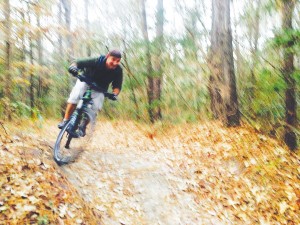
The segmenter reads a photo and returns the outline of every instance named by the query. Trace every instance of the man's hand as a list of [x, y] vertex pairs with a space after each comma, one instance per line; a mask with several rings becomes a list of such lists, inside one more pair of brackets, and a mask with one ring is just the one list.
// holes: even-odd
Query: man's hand
[[71, 65], [68, 70], [70, 74], [71, 73], [73, 76], [77, 76], [78, 74], [79, 69], [75, 66], [73, 65]]
[[105, 96], [106, 97], [110, 99], [111, 100], [116, 101], [117, 99], [117, 95], [116, 95], [113, 93], [106, 93]]

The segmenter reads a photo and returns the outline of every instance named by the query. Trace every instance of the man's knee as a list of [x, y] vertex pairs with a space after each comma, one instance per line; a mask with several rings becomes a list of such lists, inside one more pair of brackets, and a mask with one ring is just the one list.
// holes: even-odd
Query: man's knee
[[67, 101], [69, 103], [73, 104], [77, 104], [83, 95], [87, 88], [87, 87], [86, 83], [82, 82], [78, 80], [77, 81], [71, 92]]
[[102, 110], [103, 105], [104, 101], [104, 97], [105, 98], [103, 93], [98, 93], [100, 92], [94, 94], [93, 103], [94, 103], [93, 106], [93, 110], [97, 111], [97, 112]]

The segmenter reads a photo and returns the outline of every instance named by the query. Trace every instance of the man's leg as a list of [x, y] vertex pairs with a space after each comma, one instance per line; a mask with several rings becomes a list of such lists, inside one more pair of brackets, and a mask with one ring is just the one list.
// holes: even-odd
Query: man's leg
[[101, 111], [102, 108], [104, 103], [105, 98], [103, 93], [99, 92], [96, 92], [94, 90], [92, 94], [93, 102], [94, 103], [92, 108], [97, 115], [98, 111]]
[[58, 125], [58, 128], [61, 129], [65, 126], [65, 124], [69, 121], [70, 117], [76, 108], [77, 105], [76, 104], [68, 103], [66, 109], [65, 113], [64, 118]]
[[87, 88], [87, 86], [85, 82], [82, 82], [79, 80], [78, 79], [70, 94], [69, 98], [67, 102], [68, 102], [65, 113], [64, 118], [62, 122], [58, 124], [58, 128], [60, 128], [60, 129], [67, 123], [70, 118], [72, 114], [76, 108], [78, 102], [83, 95]]
[[[92, 110], [94, 111], [95, 115], [94, 114], [95, 118], [93, 119], [96, 119], [97, 112], [101, 110], [105, 99], [104, 94], [99, 92], [93, 91], [92, 94], [93, 103], [95, 103], [92, 106]], [[80, 131], [79, 135], [83, 137], [84, 136], [86, 135], [86, 128], [90, 121], [84, 121], [86, 122], [82, 124], [78, 127], [80, 128], [79, 131]]]
[[76, 108], [77, 104], [68, 103], [66, 109], [64, 117], [64, 120], [69, 120], [72, 114]]

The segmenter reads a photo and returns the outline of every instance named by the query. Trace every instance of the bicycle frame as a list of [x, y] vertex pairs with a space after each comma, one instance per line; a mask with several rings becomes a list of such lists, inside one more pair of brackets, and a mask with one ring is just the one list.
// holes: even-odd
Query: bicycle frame
[[[90, 87], [86, 90], [86, 91], [81, 99], [77, 105], [76, 109], [71, 116], [70, 120], [70, 124], [67, 130], [67, 131], [69, 134], [69, 136], [65, 146], [65, 148], [69, 148], [70, 147], [70, 143], [73, 137], [74, 138], [79, 138], [79, 136], [76, 132], [77, 129], [81, 118], [81, 115], [84, 110], [91, 109], [93, 102], [91, 97], [92, 91]], [[95, 113], [91, 111], [90, 114], [95, 114]]]
[[[103, 92], [104, 96], [109, 98], [112, 94], [107, 92], [99, 87], [89, 79], [80, 75], [75, 76], [82, 81], [87, 82], [88, 87], [83, 96], [80, 100], [75, 110], [72, 114], [69, 122], [63, 127], [58, 135], [54, 148], [54, 159], [57, 163], [59, 165], [67, 164], [75, 158], [72, 156], [74, 153], [74, 149], [70, 145], [73, 138], [78, 139], [74, 145], [75, 149], [79, 146], [77, 144], [82, 142], [81, 138], [85, 136], [85, 130], [87, 124], [91, 131], [86, 133], [91, 135], [96, 118], [96, 112], [92, 108], [93, 105], [92, 92], [94, 90], [98, 92]], [[82, 141], [85, 142], [85, 140]]]
[[71, 116], [70, 121], [73, 131], [73, 128], [77, 128], [75, 126], [78, 122], [79, 118], [80, 120], [80, 115], [82, 114], [83, 110], [87, 109], [91, 109], [93, 102], [91, 97], [92, 91], [90, 87], [89, 87], [77, 105], [76, 109]]

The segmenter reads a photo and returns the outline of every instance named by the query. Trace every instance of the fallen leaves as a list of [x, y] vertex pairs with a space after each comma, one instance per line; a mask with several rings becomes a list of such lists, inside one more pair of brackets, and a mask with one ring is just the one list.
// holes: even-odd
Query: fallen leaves
[[[101, 139], [90, 143], [91, 152], [83, 155], [77, 163], [70, 165], [63, 175], [52, 162], [49, 151], [36, 135], [23, 137], [15, 136], [8, 142], [3, 141], [0, 145], [0, 173], [6, 176], [0, 176], [0, 221], [4, 221], [8, 224], [26, 223], [49, 224], [96, 224], [95, 212], [103, 214], [108, 224], [150, 224], [158, 221], [165, 224], [173, 220], [174, 224], [259, 224], [263, 225], [300, 224], [300, 177], [299, 156], [289, 151], [274, 140], [264, 135], [259, 134], [250, 128], [224, 128], [218, 123], [178, 125], [161, 128], [157, 125], [153, 127], [128, 121], [122, 122], [112, 122], [102, 121], [98, 128]], [[86, 202], [85, 204], [65, 177], [66, 176], [75, 182]], [[89, 207], [95, 208], [93, 213]]]
[[[194, 163], [195, 171], [202, 171], [197, 173], [198, 187], [189, 187], [197, 196], [197, 201], [201, 203], [201, 199], [208, 199], [207, 208], [208, 212], [216, 212], [216, 216], [223, 221], [229, 221], [233, 224], [300, 224], [299, 209], [299, 194], [297, 195], [299, 188], [299, 157], [278, 144], [273, 140], [263, 135], [258, 135], [249, 128], [224, 128], [217, 126], [213, 130], [210, 124], [205, 127], [202, 127], [203, 133], [192, 137], [181, 136], [183, 142], [193, 142], [202, 143], [202, 151], [187, 155]], [[207, 192], [208, 180], [212, 187]], [[196, 125], [193, 129], [200, 129]], [[206, 151], [211, 147], [211, 152]], [[203, 171], [209, 171], [207, 174]], [[223, 137], [216, 138], [221, 135]]]
[[24, 138], [15, 136], [8, 142], [2, 142], [0, 146], [0, 224], [40, 224], [38, 225], [47, 224], [100, 224], [100, 218], [96, 218], [92, 211], [81, 198], [73, 187], [67, 181], [59, 171], [54, 163], [48, 159], [51, 154], [49, 147], [43, 143], [39, 142], [36, 138], [32, 139], [29, 137]]

